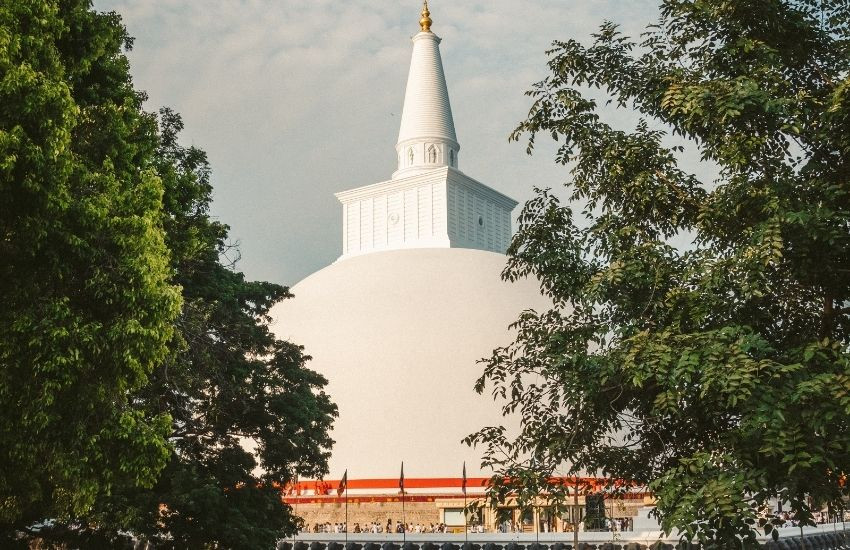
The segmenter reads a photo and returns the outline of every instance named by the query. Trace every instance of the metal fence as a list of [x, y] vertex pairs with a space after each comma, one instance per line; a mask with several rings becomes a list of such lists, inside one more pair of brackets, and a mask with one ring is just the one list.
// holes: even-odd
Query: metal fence
[[[512, 534], [508, 533], [430, 534], [373, 534], [369, 533], [335, 534], [318, 533], [301, 535], [278, 542], [277, 550], [573, 550], [573, 533]], [[779, 529], [779, 540], [775, 541], [770, 537], [761, 537], [760, 542], [765, 550], [850, 550], [850, 532], [841, 524], [828, 524], [815, 527]], [[667, 537], [659, 532], [627, 533], [591, 533], [580, 533], [580, 541], [576, 550], [700, 550], [699, 544], [683, 544], [674, 536]]]

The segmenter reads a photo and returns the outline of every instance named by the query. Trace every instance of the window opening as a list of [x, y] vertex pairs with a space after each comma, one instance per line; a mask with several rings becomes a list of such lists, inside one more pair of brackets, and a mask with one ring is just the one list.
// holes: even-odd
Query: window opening
[[437, 162], [437, 153], [435, 145], [431, 145], [428, 150], [428, 159], [429, 163], [433, 163], [432, 164]]

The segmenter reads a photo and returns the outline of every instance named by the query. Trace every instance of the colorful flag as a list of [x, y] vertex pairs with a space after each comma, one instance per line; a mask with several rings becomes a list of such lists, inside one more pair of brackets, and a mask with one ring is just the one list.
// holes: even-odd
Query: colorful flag
[[338, 496], [340, 496], [346, 491], [347, 487], [347, 469], [346, 469], [337, 489]]
[[467, 475], [466, 471], [465, 460], [463, 464], [462, 485], [462, 491], [465, 496], [467, 493]]
[[402, 460], [399, 482], [399, 487], [402, 492], [404, 491], [404, 477], [403, 462]]

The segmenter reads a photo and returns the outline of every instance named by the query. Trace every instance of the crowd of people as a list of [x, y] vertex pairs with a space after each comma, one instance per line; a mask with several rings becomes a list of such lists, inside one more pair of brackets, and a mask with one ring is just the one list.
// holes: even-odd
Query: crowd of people
[[[387, 519], [386, 523], [375, 521], [368, 523], [354, 523], [350, 532], [357, 533], [450, 533], [450, 529], [445, 523], [404, 523]], [[308, 530], [313, 533], [347, 533], [348, 527], [346, 523], [316, 523]], [[630, 531], [634, 529], [633, 518], [625, 517], [623, 518], [607, 518], [604, 530], [625, 531]], [[497, 530], [502, 533], [514, 533], [529, 532], [529, 526], [516, 521], [507, 520], [497, 525]], [[799, 527], [799, 521], [787, 512], [779, 512], [777, 516], [781, 522], [776, 527]], [[814, 521], [819, 524], [829, 523], [842, 520], [841, 516], [831, 516], [826, 512], [814, 512]], [[484, 526], [478, 523], [467, 525], [470, 533], [486, 533]], [[540, 532], [548, 532], [554, 530], [545, 522], [541, 522]], [[564, 530], [571, 530], [571, 525], [564, 523]], [[850, 522], [850, 511], [845, 516], [844, 520]], [[584, 531], [583, 525], [579, 523], [579, 530]]]
[[[397, 520], [394, 524], [390, 518], [385, 524], [375, 521], [368, 524], [355, 523], [352, 527], [351, 533], [445, 533], [449, 532], [446, 525], [442, 523], [435, 524], [431, 523], [427, 525], [420, 523], [403, 523]], [[348, 532], [348, 526], [345, 522], [339, 523], [333, 523], [327, 522], [323, 524], [315, 523], [310, 532], [317, 533], [344, 533]]]
[[614, 531], [634, 531], [634, 519], [631, 517], [623, 517], [621, 518], [611, 518], [612, 526]]
[[[816, 524], [822, 524], [846, 521], [850, 521], [850, 513], [845, 513], [844, 518], [839, 514], [837, 515], [831, 515], [825, 511], [813, 512], [813, 519]], [[793, 527], [798, 527], [800, 523], [791, 513], [785, 512], [778, 512], [777, 516], [781, 522], [778, 527], [782, 528]]]
[[[610, 531], [632, 531], [634, 527], [633, 518], [629, 517], [621, 518], [606, 518], [604, 526], [601, 530]], [[524, 525], [514, 521], [506, 520], [498, 525], [498, 531], [502, 533], [520, 533], [533, 531], [533, 525]], [[553, 532], [557, 530], [548, 521], [540, 521], [539, 532]], [[564, 531], [572, 531], [571, 524], [564, 522], [563, 527]], [[584, 523], [579, 523], [579, 531], [585, 531]], [[480, 532], [484, 532], [483, 528]]]
[[[405, 533], [450, 533], [449, 527], [443, 523], [403, 523], [399, 521], [394, 522], [389, 518], [386, 523], [375, 521], [368, 523], [354, 523], [349, 532], [347, 524], [343, 522], [339, 523], [315, 523], [309, 531], [313, 533]], [[633, 518], [609, 518], [605, 530], [626, 531], [633, 531]], [[497, 528], [500, 533], [516, 533], [529, 532], [530, 528], [515, 521], [508, 520], [499, 524]], [[482, 533], [487, 532], [481, 523], [472, 523], [467, 526], [469, 533]], [[545, 522], [541, 522], [540, 532], [549, 532], [554, 530]], [[580, 524], [579, 531], [584, 530]]]

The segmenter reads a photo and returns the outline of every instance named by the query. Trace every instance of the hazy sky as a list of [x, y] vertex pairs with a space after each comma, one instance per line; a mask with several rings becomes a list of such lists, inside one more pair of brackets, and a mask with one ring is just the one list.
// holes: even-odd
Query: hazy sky
[[[242, 259], [239, 267], [249, 277], [290, 285], [334, 261], [341, 252], [341, 208], [332, 193], [389, 179], [395, 167], [395, 149], [413, 36], [418, 30], [419, 0], [94, 0], [96, 9], [119, 11], [136, 42], [130, 56], [136, 87], [148, 91], [150, 111], [166, 105], [182, 114], [186, 127], [182, 141], [207, 150], [213, 171], [214, 213], [231, 226], [231, 236], [241, 243]], [[578, 39], [586, 43], [605, 18], [622, 24], [625, 31], [636, 34], [656, 17], [656, 1], [576, 0], [431, 0], [433, 31], [443, 39], [441, 50], [461, 153], [458, 167], [468, 175], [523, 202], [531, 196], [533, 186], [558, 186], [568, 175], [545, 150], [528, 158], [522, 144], [507, 144], [507, 136], [527, 112], [531, 102], [522, 93], [546, 74], [546, 51], [553, 40]]]

